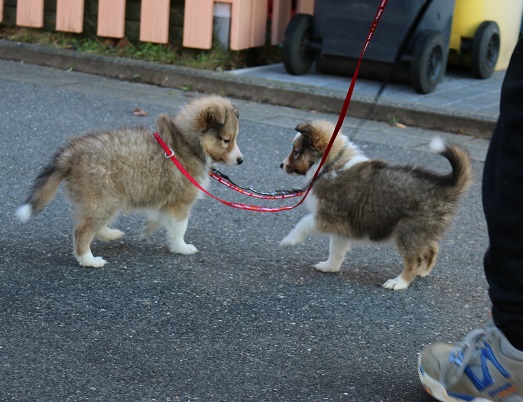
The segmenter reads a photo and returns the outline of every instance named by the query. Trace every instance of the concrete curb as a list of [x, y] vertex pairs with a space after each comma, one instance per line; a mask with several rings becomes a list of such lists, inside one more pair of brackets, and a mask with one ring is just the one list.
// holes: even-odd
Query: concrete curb
[[[177, 89], [186, 89], [206, 93], [212, 93], [259, 102], [302, 109], [310, 109], [336, 114], [340, 112], [344, 99], [337, 93], [312, 86], [292, 84], [205, 70], [201, 70], [171, 65], [163, 65], [131, 59], [86, 54], [64, 49], [0, 40], [0, 58], [62, 69], [72, 68], [76, 71], [129, 81], [139, 82]], [[489, 139], [495, 125], [495, 119], [475, 114], [437, 108], [430, 108], [410, 103], [385, 101], [380, 100], [369, 119], [380, 121], [389, 121], [389, 115], [394, 115], [398, 120], [407, 125], [427, 129], [470, 135], [481, 138]], [[354, 94], [349, 111], [350, 117], [365, 118], [374, 99]]]

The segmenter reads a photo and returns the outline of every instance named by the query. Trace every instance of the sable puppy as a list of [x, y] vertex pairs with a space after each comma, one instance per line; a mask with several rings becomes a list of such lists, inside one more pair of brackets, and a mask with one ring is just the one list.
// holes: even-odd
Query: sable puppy
[[[456, 145], [448, 145], [438, 138], [431, 140], [431, 150], [447, 158], [452, 166], [452, 172], [443, 176], [424, 169], [410, 166], [392, 166], [381, 160], [370, 160], [340, 132], [334, 143], [321, 174], [313, 186], [309, 203], [312, 213], [303, 217], [292, 231], [281, 241], [280, 246], [291, 246], [301, 243], [307, 235], [321, 233], [330, 234], [329, 260], [316, 264], [315, 268], [324, 272], [339, 272], [345, 254], [350, 248], [351, 240], [360, 240], [382, 241], [393, 238], [404, 261], [404, 268], [400, 275], [384, 283], [383, 287], [396, 290], [406, 289], [415, 277], [428, 275], [434, 267], [438, 251], [438, 243], [445, 231], [450, 225], [460, 198], [470, 186], [472, 179], [472, 171], [468, 152]], [[295, 128], [298, 132], [294, 140], [292, 152], [283, 162], [280, 167], [289, 174], [305, 175], [309, 181], [316, 170], [334, 131], [334, 125], [324, 120], [300, 124]]]
[[[24, 222], [41, 210], [53, 199], [63, 180], [73, 206], [76, 223], [73, 234], [74, 254], [81, 266], [102, 267], [107, 263], [102, 257], [94, 257], [89, 246], [94, 237], [106, 241], [119, 239], [125, 233], [107, 227], [119, 211], [127, 212], [138, 209], [150, 212], [149, 222], [144, 230], [145, 236], [162, 227], [166, 229], [170, 250], [175, 253], [190, 254], [197, 252], [196, 246], [185, 243], [184, 238], [191, 209], [199, 194], [199, 190], [191, 184], [165, 155], [150, 130], [136, 127], [109, 131], [92, 132], [69, 140], [69, 144], [57, 151], [51, 163], [44, 168], [36, 179], [26, 203], [17, 210], [17, 216]], [[157, 118], [158, 133], [174, 152], [177, 158], [190, 174], [204, 186], [208, 185], [208, 169], [214, 161], [229, 165], [238, 165], [244, 161], [236, 140], [239, 130], [238, 112], [228, 99], [216, 96], [208, 96], [194, 100], [183, 108], [172, 120], [163, 114]]]

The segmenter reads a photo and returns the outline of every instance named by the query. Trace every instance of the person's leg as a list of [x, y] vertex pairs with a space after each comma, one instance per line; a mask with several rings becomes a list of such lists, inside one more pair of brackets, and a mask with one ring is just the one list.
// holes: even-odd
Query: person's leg
[[515, 50], [505, 77], [501, 93], [500, 114], [489, 148], [483, 176], [483, 202], [490, 243], [484, 262], [486, 278], [490, 286], [489, 293], [493, 306], [492, 311], [495, 324], [500, 328], [515, 347], [523, 350], [523, 40], [520, 40]]
[[500, 115], [490, 143], [483, 178], [483, 202], [489, 237], [489, 247], [484, 260], [485, 275], [490, 287], [489, 292], [492, 303], [493, 320], [489, 321], [485, 330], [474, 330], [457, 346], [443, 343], [431, 344], [420, 353], [418, 368], [420, 380], [430, 394], [441, 401], [478, 401], [523, 402], [523, 39], [519, 40], [507, 70], [501, 93]]

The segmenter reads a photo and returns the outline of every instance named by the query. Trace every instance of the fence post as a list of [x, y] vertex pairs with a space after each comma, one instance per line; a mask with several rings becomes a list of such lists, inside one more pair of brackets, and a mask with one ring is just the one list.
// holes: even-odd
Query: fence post
[[123, 38], [125, 33], [125, 10], [126, 4], [125, 0], [99, 0], [98, 7], [98, 19], [97, 36], [107, 37]]
[[17, 0], [16, 19], [16, 25], [20, 26], [24, 26], [38, 28], [42, 28], [44, 20], [44, 0]]
[[57, 0], [56, 9], [56, 31], [62, 31], [80, 33], [83, 31], [84, 5], [84, 0]]
[[170, 0], [141, 0], [140, 25], [140, 33], [139, 40], [144, 42], [167, 43], [169, 38]]
[[185, 0], [183, 38], [183, 47], [206, 49], [211, 49], [212, 45], [213, 16], [214, 0]]
[[253, 47], [264, 46], [266, 42], [267, 15], [268, 11], [268, 0], [254, 0], [252, 11], [251, 20], [251, 37], [250, 46]]
[[232, 0], [231, 31], [230, 50], [241, 50], [250, 47], [251, 37], [250, 33], [252, 9], [252, 0]]
[[253, 47], [265, 45], [265, 32], [267, 20], [267, 0], [221, 0], [224, 2], [228, 2], [232, 4], [231, 26], [231, 31], [230, 50], [241, 50]]
[[271, 31], [271, 45], [277, 45], [281, 43], [283, 39], [284, 34], [287, 24], [290, 19], [291, 13], [291, 0], [273, 0], [272, 22]]

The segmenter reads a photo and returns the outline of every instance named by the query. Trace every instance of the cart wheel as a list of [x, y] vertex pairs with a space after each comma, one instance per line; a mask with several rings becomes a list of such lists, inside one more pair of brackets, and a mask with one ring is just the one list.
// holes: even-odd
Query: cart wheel
[[413, 51], [410, 69], [411, 84], [418, 93], [426, 94], [432, 92], [443, 77], [446, 65], [447, 57], [444, 47], [442, 35], [436, 31], [427, 30], [422, 32], [416, 40]]
[[305, 74], [311, 67], [314, 57], [313, 52], [306, 47], [311, 38], [312, 32], [313, 16], [306, 14], [295, 14], [287, 26], [283, 42], [282, 57], [285, 68], [290, 74], [297, 75]]
[[479, 26], [474, 35], [472, 43], [471, 61], [471, 65], [474, 76], [484, 79], [489, 77], [493, 74], [498, 58], [500, 51], [500, 33], [498, 23], [491, 21], [484, 21]]

